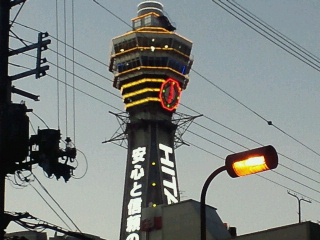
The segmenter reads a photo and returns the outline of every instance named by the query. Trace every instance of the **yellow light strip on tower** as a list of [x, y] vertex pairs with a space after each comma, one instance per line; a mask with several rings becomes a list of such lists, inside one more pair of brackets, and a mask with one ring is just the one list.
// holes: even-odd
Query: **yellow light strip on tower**
[[[171, 32], [164, 28], [158, 27], [144, 27], [136, 30], [130, 31], [124, 34], [117, 37], [113, 38], [113, 40], [116, 39], [126, 36], [136, 33], [147, 33], [170, 34], [178, 36], [178, 37], [183, 39], [191, 43], [192, 43], [192, 41], [174, 32]], [[158, 31], [151, 31], [153, 30], [160, 30]], [[145, 35], [144, 37], [146, 37]]]
[[157, 17], [161, 16], [160, 15], [154, 12], [151, 12], [147, 13], [143, 15], [136, 17], [130, 20], [133, 21], [134, 21], [145, 17], [151, 15], [155, 15]]
[[[116, 39], [126, 36], [136, 33], [142, 33], [140, 32], [149, 33], [161, 33], [172, 34], [176, 34], [169, 31], [164, 28], [158, 27], [142, 27], [144, 28], [140, 28], [136, 30], [130, 31], [126, 33], [121, 35], [114, 38], [113, 39], [113, 40]], [[145, 31], [140, 31], [143, 29], [149, 29], [149, 31], [143, 30]], [[160, 31], [152, 31], [153, 29], [156, 30], [162, 30]]]
[[146, 88], [136, 91], [126, 94], [123, 95], [123, 99], [127, 99], [126, 98], [135, 96], [141, 94], [148, 92], [160, 92], [160, 88]]
[[132, 51], [139, 50], [150, 50], [150, 52], [152, 48], [154, 50], [167, 51], [174, 51], [187, 58], [189, 58], [189, 56], [183, 53], [178, 50], [173, 48], [163, 47], [164, 48], [158, 47], [153, 47], [155, 48], [149, 47], [133, 47], [135, 48], [128, 49], [118, 53], [112, 55], [111, 57], [114, 57], [125, 54]]
[[[139, 32], [148, 30], [154, 33], [171, 33], [170, 31], [162, 27], [143, 27], [138, 29], [137, 29], [133, 32]], [[151, 31], [153, 30], [158, 30], [156, 31]]]
[[124, 89], [128, 88], [141, 84], [148, 82], [159, 82], [161, 83], [165, 81], [164, 79], [157, 79], [147, 78], [143, 78], [145, 79], [136, 80], [138, 81], [131, 82], [127, 84], [122, 85], [120, 91], [121, 89], [121, 93], [122, 93]]
[[158, 30], [156, 29], [161, 30], [163, 30], [158, 32], [153, 31], [149, 31], [147, 32], [156, 33], [166, 33], [170, 34], [175, 35], [191, 43], [192, 43], [192, 41], [183, 36], [182, 36], [177, 33], [172, 31], [168, 31], [167, 29], [159, 27], [145, 27], [138, 29], [131, 32], [137, 32], [137, 33], [141, 32], [140, 30], [144, 29], [148, 29], [152, 30], [153, 29]]
[[148, 102], [154, 101], [156, 102], [160, 102], [160, 99], [155, 97], [150, 97], [143, 99], [124, 105], [126, 106], [125, 107], [126, 109], [130, 107], [131, 107], [141, 104]]
[[185, 75], [184, 75], [177, 71], [169, 67], [159, 67], [143, 66], [138, 66], [140, 67], [133, 68], [122, 72], [115, 75], [115, 77], [117, 77], [124, 74], [132, 72], [137, 70], [146, 69], [154, 69], [165, 70], [169, 70], [187, 79], [190, 79]]

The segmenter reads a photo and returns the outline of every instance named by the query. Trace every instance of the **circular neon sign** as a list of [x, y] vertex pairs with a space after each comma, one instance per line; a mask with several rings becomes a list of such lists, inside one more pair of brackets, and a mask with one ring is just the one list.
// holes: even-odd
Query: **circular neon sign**
[[181, 92], [181, 88], [179, 82], [176, 80], [172, 78], [168, 78], [165, 82], [162, 83], [159, 96], [161, 104], [163, 108], [169, 111], [172, 111], [177, 108], [178, 104], [179, 104]]

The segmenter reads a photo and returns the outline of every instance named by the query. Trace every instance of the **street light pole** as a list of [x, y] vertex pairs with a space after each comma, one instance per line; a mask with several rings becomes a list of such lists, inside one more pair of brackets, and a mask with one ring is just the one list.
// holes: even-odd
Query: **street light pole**
[[228, 172], [229, 176], [234, 178], [253, 174], [273, 169], [277, 167], [278, 163], [278, 156], [276, 150], [270, 145], [254, 149], [229, 155], [225, 160], [225, 165], [215, 170], [207, 179], [203, 187], [201, 192], [200, 207], [200, 234], [201, 240], [206, 240], [206, 204], [205, 202], [207, 190], [212, 180], [220, 173], [226, 170]]
[[200, 226], [201, 236], [201, 240], [206, 240], [206, 200], [205, 202], [207, 190], [212, 180], [220, 173], [226, 170], [227, 170], [226, 166], [222, 166], [213, 172], [207, 179], [203, 187], [201, 192], [200, 209]]

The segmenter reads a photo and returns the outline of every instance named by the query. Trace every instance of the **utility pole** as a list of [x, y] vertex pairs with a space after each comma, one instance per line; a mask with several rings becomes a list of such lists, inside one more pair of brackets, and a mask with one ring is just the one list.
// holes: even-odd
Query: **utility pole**
[[301, 198], [300, 198], [295, 194], [292, 193], [288, 191], [287, 193], [292, 196], [296, 198], [298, 201], [298, 211], [299, 219], [299, 223], [301, 223], [301, 201], [304, 201], [310, 203], [312, 202], [309, 200], [304, 199], [303, 197]]
[[[31, 170], [33, 164], [39, 164], [49, 176], [55, 175], [58, 180], [62, 176], [66, 182], [69, 180], [75, 167], [68, 165], [67, 161], [73, 162], [76, 156], [76, 149], [71, 146], [71, 138], [66, 139], [67, 144], [64, 150], [59, 147], [59, 142], [61, 138], [59, 130], [50, 129], [38, 130], [38, 134], [32, 136], [29, 140], [29, 119], [26, 113], [33, 110], [28, 110], [24, 103], [20, 104], [12, 103], [11, 98], [12, 93], [18, 94], [24, 97], [37, 101], [39, 96], [35, 95], [12, 86], [13, 81], [33, 75], [38, 79], [46, 75], [49, 65], [42, 65], [47, 63], [47, 59], [42, 57], [42, 52], [47, 49], [47, 45], [52, 41], [46, 38], [50, 35], [47, 33], [38, 33], [38, 42], [18, 49], [9, 49], [9, 34], [12, 23], [10, 23], [10, 12], [11, 8], [19, 4], [26, 2], [28, 0], [0, 0], [0, 240], [4, 240], [5, 229], [11, 220], [9, 215], [5, 213], [5, 181], [7, 174], [14, 174], [18, 170]], [[31, 50], [37, 50], [36, 64], [35, 69], [33, 69], [10, 76], [8, 67], [9, 63], [9, 57], [17, 55]], [[31, 146], [37, 146], [38, 150], [33, 151], [29, 150]], [[59, 158], [65, 161], [64, 163], [59, 162]]]
[[[5, 207], [5, 182], [7, 161], [7, 157], [5, 151], [5, 147], [8, 135], [8, 131], [5, 125], [6, 123], [5, 119], [8, 113], [8, 107], [11, 102], [11, 81], [9, 80], [8, 73], [9, 34], [9, 26], [10, 4], [10, 0], [1, 0], [0, 3], [0, 165], [1, 163], [0, 172], [0, 226], [5, 225], [5, 217], [4, 213]], [[0, 229], [1, 240], [3, 240], [5, 232], [3, 226]]]

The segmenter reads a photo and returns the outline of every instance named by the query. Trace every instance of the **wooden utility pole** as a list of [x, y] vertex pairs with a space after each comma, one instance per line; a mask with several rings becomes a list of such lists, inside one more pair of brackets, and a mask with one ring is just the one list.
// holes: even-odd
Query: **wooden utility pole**
[[5, 120], [8, 113], [8, 108], [11, 103], [11, 82], [8, 76], [8, 67], [9, 45], [9, 26], [10, 4], [10, 0], [1, 0], [0, 3], [0, 224], [1, 228], [0, 239], [3, 240], [4, 238], [5, 214], [4, 216], [5, 204], [5, 181], [7, 161], [7, 157], [5, 151], [5, 146], [7, 141], [8, 133], [7, 129], [5, 125]]

